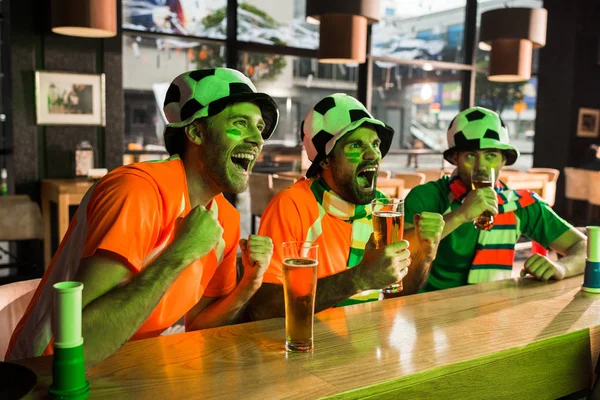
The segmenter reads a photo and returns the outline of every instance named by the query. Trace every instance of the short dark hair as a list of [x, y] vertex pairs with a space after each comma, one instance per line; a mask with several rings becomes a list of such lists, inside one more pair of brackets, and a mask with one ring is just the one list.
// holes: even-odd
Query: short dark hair
[[183, 156], [186, 146], [187, 139], [185, 131], [185, 127], [172, 127], [166, 126], [164, 133], [164, 140], [166, 149], [170, 156], [177, 154]]
[[[186, 148], [188, 139], [185, 130], [186, 127], [169, 127], [167, 126], [164, 132], [164, 140], [166, 149], [170, 156], [177, 154], [182, 158], [183, 158]], [[187, 126], [197, 123], [203, 124], [208, 130], [212, 129], [212, 123], [210, 117], [204, 117], [195, 120]]]

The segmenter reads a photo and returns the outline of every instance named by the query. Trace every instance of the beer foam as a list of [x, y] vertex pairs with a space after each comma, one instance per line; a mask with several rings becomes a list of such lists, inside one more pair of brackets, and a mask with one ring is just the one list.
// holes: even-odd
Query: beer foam
[[299, 258], [289, 258], [284, 260], [284, 264], [289, 267], [298, 268], [309, 268], [318, 266], [318, 261], [313, 259]]

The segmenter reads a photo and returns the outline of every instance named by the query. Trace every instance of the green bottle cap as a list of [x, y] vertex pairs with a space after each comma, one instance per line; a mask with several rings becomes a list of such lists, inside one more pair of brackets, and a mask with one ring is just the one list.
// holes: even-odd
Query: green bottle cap
[[54, 348], [69, 348], [82, 345], [83, 339], [81, 334], [82, 302], [82, 296], [83, 284], [79, 282], [67, 281], [54, 284], [55, 291], [54, 296]]
[[70, 348], [55, 348], [52, 362], [53, 370], [53, 380], [52, 384], [49, 388], [48, 392], [50, 399], [79, 400], [88, 399], [90, 392], [89, 384], [85, 378], [85, 370], [83, 350], [83, 345]]

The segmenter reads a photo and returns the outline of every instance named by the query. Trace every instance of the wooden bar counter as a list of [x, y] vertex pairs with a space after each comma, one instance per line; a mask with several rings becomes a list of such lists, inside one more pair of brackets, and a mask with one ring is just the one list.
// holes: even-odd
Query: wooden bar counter
[[[563, 281], [546, 283], [530, 279], [502, 281], [329, 310], [318, 314], [315, 326], [315, 350], [313, 354], [287, 354], [284, 350], [284, 319], [276, 319], [131, 342], [88, 373], [92, 398], [189, 399], [274, 399], [278, 398], [309, 399], [327, 397], [346, 399], [360, 398], [415, 399], [555, 399], [589, 387], [599, 347], [600, 296], [580, 292], [580, 276]], [[44, 395], [51, 381], [51, 356], [19, 361], [39, 374], [34, 398]]]

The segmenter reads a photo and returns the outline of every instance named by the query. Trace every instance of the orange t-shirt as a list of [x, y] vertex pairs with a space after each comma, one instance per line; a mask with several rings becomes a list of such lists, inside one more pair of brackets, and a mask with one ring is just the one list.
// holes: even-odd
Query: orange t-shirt
[[[12, 360], [52, 353], [52, 334], [51, 327], [53, 293], [52, 286], [56, 282], [73, 279], [81, 259], [94, 255], [100, 249], [115, 253], [127, 261], [127, 266], [134, 275], [140, 272], [158, 256], [173, 240], [175, 222], [178, 217], [184, 217], [191, 210], [183, 164], [177, 156], [166, 161], [137, 163], [115, 169], [91, 188], [82, 201], [64, 239], [52, 260], [25, 314], [14, 331], [7, 353]], [[154, 310], [131, 339], [140, 339], [157, 336], [187, 313], [203, 296], [220, 297], [229, 294], [236, 286], [236, 253], [240, 235], [239, 212], [220, 194], [211, 203], [208, 208], [218, 210], [218, 220], [224, 229], [222, 245], [188, 266], [176, 279], [166, 292]]]
[[[270, 265], [263, 278], [263, 282], [279, 284], [283, 284], [283, 274], [282, 265], [283, 261], [281, 243], [288, 241], [305, 241], [310, 228], [319, 216], [319, 206], [306, 178], [297, 182], [290, 187], [278, 193], [271, 201], [261, 216], [259, 234], [271, 237], [274, 245], [274, 250]], [[319, 235], [315, 242], [319, 245], [318, 254], [318, 279], [347, 270], [347, 262], [351, 246], [352, 224], [325, 213], [321, 222], [323, 234]]]

